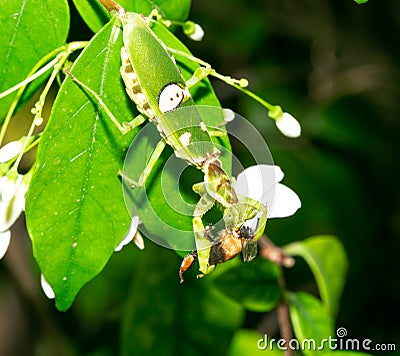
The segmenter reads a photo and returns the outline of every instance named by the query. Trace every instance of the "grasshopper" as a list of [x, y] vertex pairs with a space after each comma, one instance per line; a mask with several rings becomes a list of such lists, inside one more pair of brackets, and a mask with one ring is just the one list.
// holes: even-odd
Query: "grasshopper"
[[[237, 195], [233, 187], [232, 180], [224, 170], [220, 158], [220, 152], [212, 141], [212, 135], [219, 135], [220, 131], [211, 131], [205, 124], [206, 120], [197, 109], [188, 89], [210, 74], [220, 78], [229, 83], [243, 84], [243, 80], [237, 80], [219, 75], [208, 65], [194, 57], [166, 47], [151, 29], [152, 13], [148, 18], [136, 13], [128, 12], [112, 0], [100, 0], [108, 11], [116, 11], [123, 29], [123, 46], [121, 50], [121, 65], [120, 72], [129, 96], [135, 104], [140, 114], [130, 122], [120, 124], [107, 108], [99, 96], [70, 73], [70, 77], [94, 96], [120, 131], [124, 134], [148, 120], [155, 124], [160, 134], [161, 138], [150, 157], [145, 168], [137, 181], [133, 181], [122, 172], [121, 175], [131, 187], [144, 187], [145, 183], [167, 143], [172, 147], [176, 156], [204, 173], [204, 181], [193, 186], [193, 190], [201, 196], [193, 213], [193, 229], [197, 251], [186, 256], [182, 263], [179, 274], [182, 283], [184, 271], [198, 258], [200, 272], [204, 275], [212, 271], [216, 265], [234, 257], [243, 250], [245, 260], [251, 260], [255, 254], [257, 241], [263, 232], [266, 222], [266, 208], [259, 202]], [[216, 238], [212, 236], [210, 227], [204, 227], [202, 218], [213, 206], [217, 201], [223, 209], [223, 217], [226, 228]], [[187, 83], [183, 78], [172, 53], [191, 59], [203, 65]], [[249, 232], [246, 228], [245, 222], [257, 217], [257, 228]], [[184, 114], [186, 108], [190, 108], [190, 115]]]

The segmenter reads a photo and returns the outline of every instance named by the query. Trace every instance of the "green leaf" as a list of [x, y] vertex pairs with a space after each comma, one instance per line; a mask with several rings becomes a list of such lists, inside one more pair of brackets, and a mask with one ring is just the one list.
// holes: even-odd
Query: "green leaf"
[[[25, 79], [30, 71], [39, 60], [53, 50], [65, 43], [69, 29], [69, 10], [67, 0], [50, 0], [46, 1], [38, 0], [3, 0], [1, 4], [0, 21], [2, 30], [0, 32], [0, 93], [12, 87]], [[16, 94], [15, 92], [0, 100], [0, 122], [2, 122]], [[23, 101], [26, 101], [42, 83], [46, 78], [45, 74], [30, 84], [29, 89], [24, 96]]]
[[285, 252], [291, 255], [297, 255], [303, 257], [311, 268], [317, 283], [322, 301], [329, 311], [333, 318], [335, 317], [339, 306], [339, 301], [345, 281], [348, 265], [347, 256], [342, 244], [335, 236], [323, 235], [309, 238], [301, 242], [295, 242], [290, 244], [285, 247]]
[[333, 321], [325, 307], [320, 300], [309, 294], [302, 292], [298, 293], [291, 293], [287, 295], [287, 300], [289, 304], [290, 314], [294, 332], [296, 337], [300, 343], [302, 352], [306, 355], [319, 355], [330, 350], [328, 340], [335, 337], [333, 326]]
[[255, 331], [246, 329], [239, 329], [235, 334], [232, 341], [228, 354], [230, 356], [240, 356], [244, 355], [249, 356], [265, 355], [270, 356], [282, 356], [284, 355], [283, 351], [277, 349], [276, 344], [274, 345], [272, 350], [265, 345], [265, 341], [264, 336]]
[[215, 291], [207, 278], [192, 281], [188, 280], [183, 284], [179, 284], [178, 271], [180, 260], [174, 252], [151, 243], [147, 243], [144, 253], [143, 263], [138, 267], [131, 293], [128, 297], [121, 328], [121, 347], [122, 355], [224, 355], [227, 351], [235, 329], [239, 327], [243, 317], [243, 311], [237, 304], [230, 301]]
[[214, 284], [221, 292], [245, 307], [247, 309], [253, 311], [263, 312], [271, 310], [275, 307], [281, 298], [281, 289], [279, 283], [279, 278], [281, 274], [280, 268], [273, 263], [263, 259], [259, 258], [251, 263], [244, 263], [234, 267], [219, 276], [215, 279]]
[[[153, 4], [157, 5], [161, 13], [165, 19], [179, 21], [185, 21], [187, 18], [190, 10], [191, 0], [157, 0], [153, 1], [143, 0], [119, 0], [118, 3], [128, 11], [144, 14], [147, 17], [154, 8]], [[108, 13], [100, 3], [96, 0], [72, 0], [81, 16], [90, 29], [95, 33], [99, 31], [101, 27], [105, 25], [109, 21], [110, 17]]]
[[368, 2], [368, 0], [353, 0], [358, 4], [363, 4]]
[[[58, 309], [65, 310], [70, 306], [81, 287], [100, 272], [127, 231], [131, 221], [121, 193], [121, 183], [118, 176], [126, 150], [135, 132], [123, 137], [107, 116], [99, 113], [96, 105], [78, 85], [68, 78], [63, 84], [55, 101], [49, 122], [41, 140], [37, 158], [37, 167], [27, 196], [26, 211], [28, 230], [32, 239], [34, 255], [44, 275], [56, 294], [56, 304]], [[102, 95], [108, 106], [122, 121], [135, 115], [135, 111], [132, 104], [126, 95], [119, 76], [120, 59], [119, 55], [122, 44], [121, 29], [110, 22], [90, 43], [81, 54], [72, 69], [76, 77]]]

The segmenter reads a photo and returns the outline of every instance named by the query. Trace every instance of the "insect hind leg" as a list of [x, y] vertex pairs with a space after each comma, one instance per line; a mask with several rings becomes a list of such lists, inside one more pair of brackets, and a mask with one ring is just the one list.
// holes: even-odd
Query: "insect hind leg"
[[64, 73], [74, 81], [77, 85], [81, 87], [93, 97], [98, 104], [101, 109], [103, 109], [106, 114], [122, 134], [125, 134], [129, 132], [133, 129], [142, 124], [146, 119], [141, 113], [133, 119], [133, 120], [129, 122], [125, 122], [121, 124], [116, 118], [109, 108], [107, 106], [101, 97], [101, 96], [88, 86], [77, 78], [70, 70], [64, 69]]

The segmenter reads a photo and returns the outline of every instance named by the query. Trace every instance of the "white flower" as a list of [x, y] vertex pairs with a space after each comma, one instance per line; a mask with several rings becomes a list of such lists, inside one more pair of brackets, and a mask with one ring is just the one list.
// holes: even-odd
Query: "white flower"
[[301, 132], [301, 127], [299, 122], [290, 114], [286, 112], [283, 113], [275, 119], [275, 122], [277, 127], [281, 132], [284, 135], [291, 138], [296, 138], [300, 136]]
[[4, 163], [9, 161], [19, 155], [24, 145], [24, 142], [25, 138], [22, 139], [17, 141], [13, 141], [8, 143], [2, 147], [0, 149], [0, 163]]
[[204, 35], [204, 31], [201, 26], [191, 21], [186, 21], [183, 25], [183, 32], [191, 39], [195, 41], [200, 41], [203, 39]]
[[0, 178], [0, 259], [4, 255], [9, 244], [10, 234], [10, 228], [18, 218], [24, 209], [25, 205], [25, 197], [31, 177], [32, 173], [28, 173], [25, 175], [18, 174], [16, 178], [9, 175], [6, 175]]
[[139, 224], [141, 223], [139, 217], [140, 216], [134, 216], [131, 221], [131, 224], [129, 230], [125, 236], [119, 244], [115, 249], [116, 252], [120, 251], [122, 248], [133, 240], [137, 247], [142, 250], [144, 249], [144, 242], [142, 237], [140, 233], [137, 229]]
[[235, 189], [238, 194], [242, 195], [261, 202], [267, 206], [267, 218], [274, 218], [287, 217], [293, 215], [301, 206], [301, 202], [297, 194], [291, 189], [279, 182], [283, 179], [284, 175], [279, 166], [271, 165], [259, 165], [255, 166], [252, 166], [246, 169], [238, 175], [235, 185]]
[[55, 297], [55, 294], [52, 288], [43, 275], [42, 273], [41, 275], [41, 285], [42, 289], [47, 297], [47, 298], [52, 299], [56, 298]]
[[8, 230], [4, 232], [0, 232], [0, 260], [4, 256], [8, 248], [10, 241], [11, 236], [11, 232]]

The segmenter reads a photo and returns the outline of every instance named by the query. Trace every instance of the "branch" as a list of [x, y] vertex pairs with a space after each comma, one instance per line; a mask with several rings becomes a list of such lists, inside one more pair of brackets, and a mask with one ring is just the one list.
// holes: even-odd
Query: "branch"
[[[274, 245], [270, 239], [267, 236], [263, 235], [258, 242], [260, 249], [260, 256], [265, 259], [267, 259], [281, 266], [288, 267], [292, 267], [296, 261], [292, 257], [288, 255], [280, 248]], [[286, 348], [285, 352], [285, 356], [292, 356], [294, 351], [289, 348], [289, 341], [293, 338], [293, 334], [290, 319], [289, 309], [286, 301], [282, 299], [277, 307], [277, 316], [279, 329], [281, 338], [285, 340], [285, 344]], [[282, 275], [279, 280], [280, 286], [283, 291], [285, 290], [285, 282]]]
[[99, 1], [108, 12], [116, 11], [117, 12], [124, 11], [123, 7], [117, 3], [113, 0], [99, 0]]
[[267, 236], [263, 235], [258, 242], [260, 249], [260, 255], [261, 257], [277, 264], [288, 268], [293, 267], [295, 261], [292, 257], [288, 255], [280, 248], [274, 245], [270, 239]]

